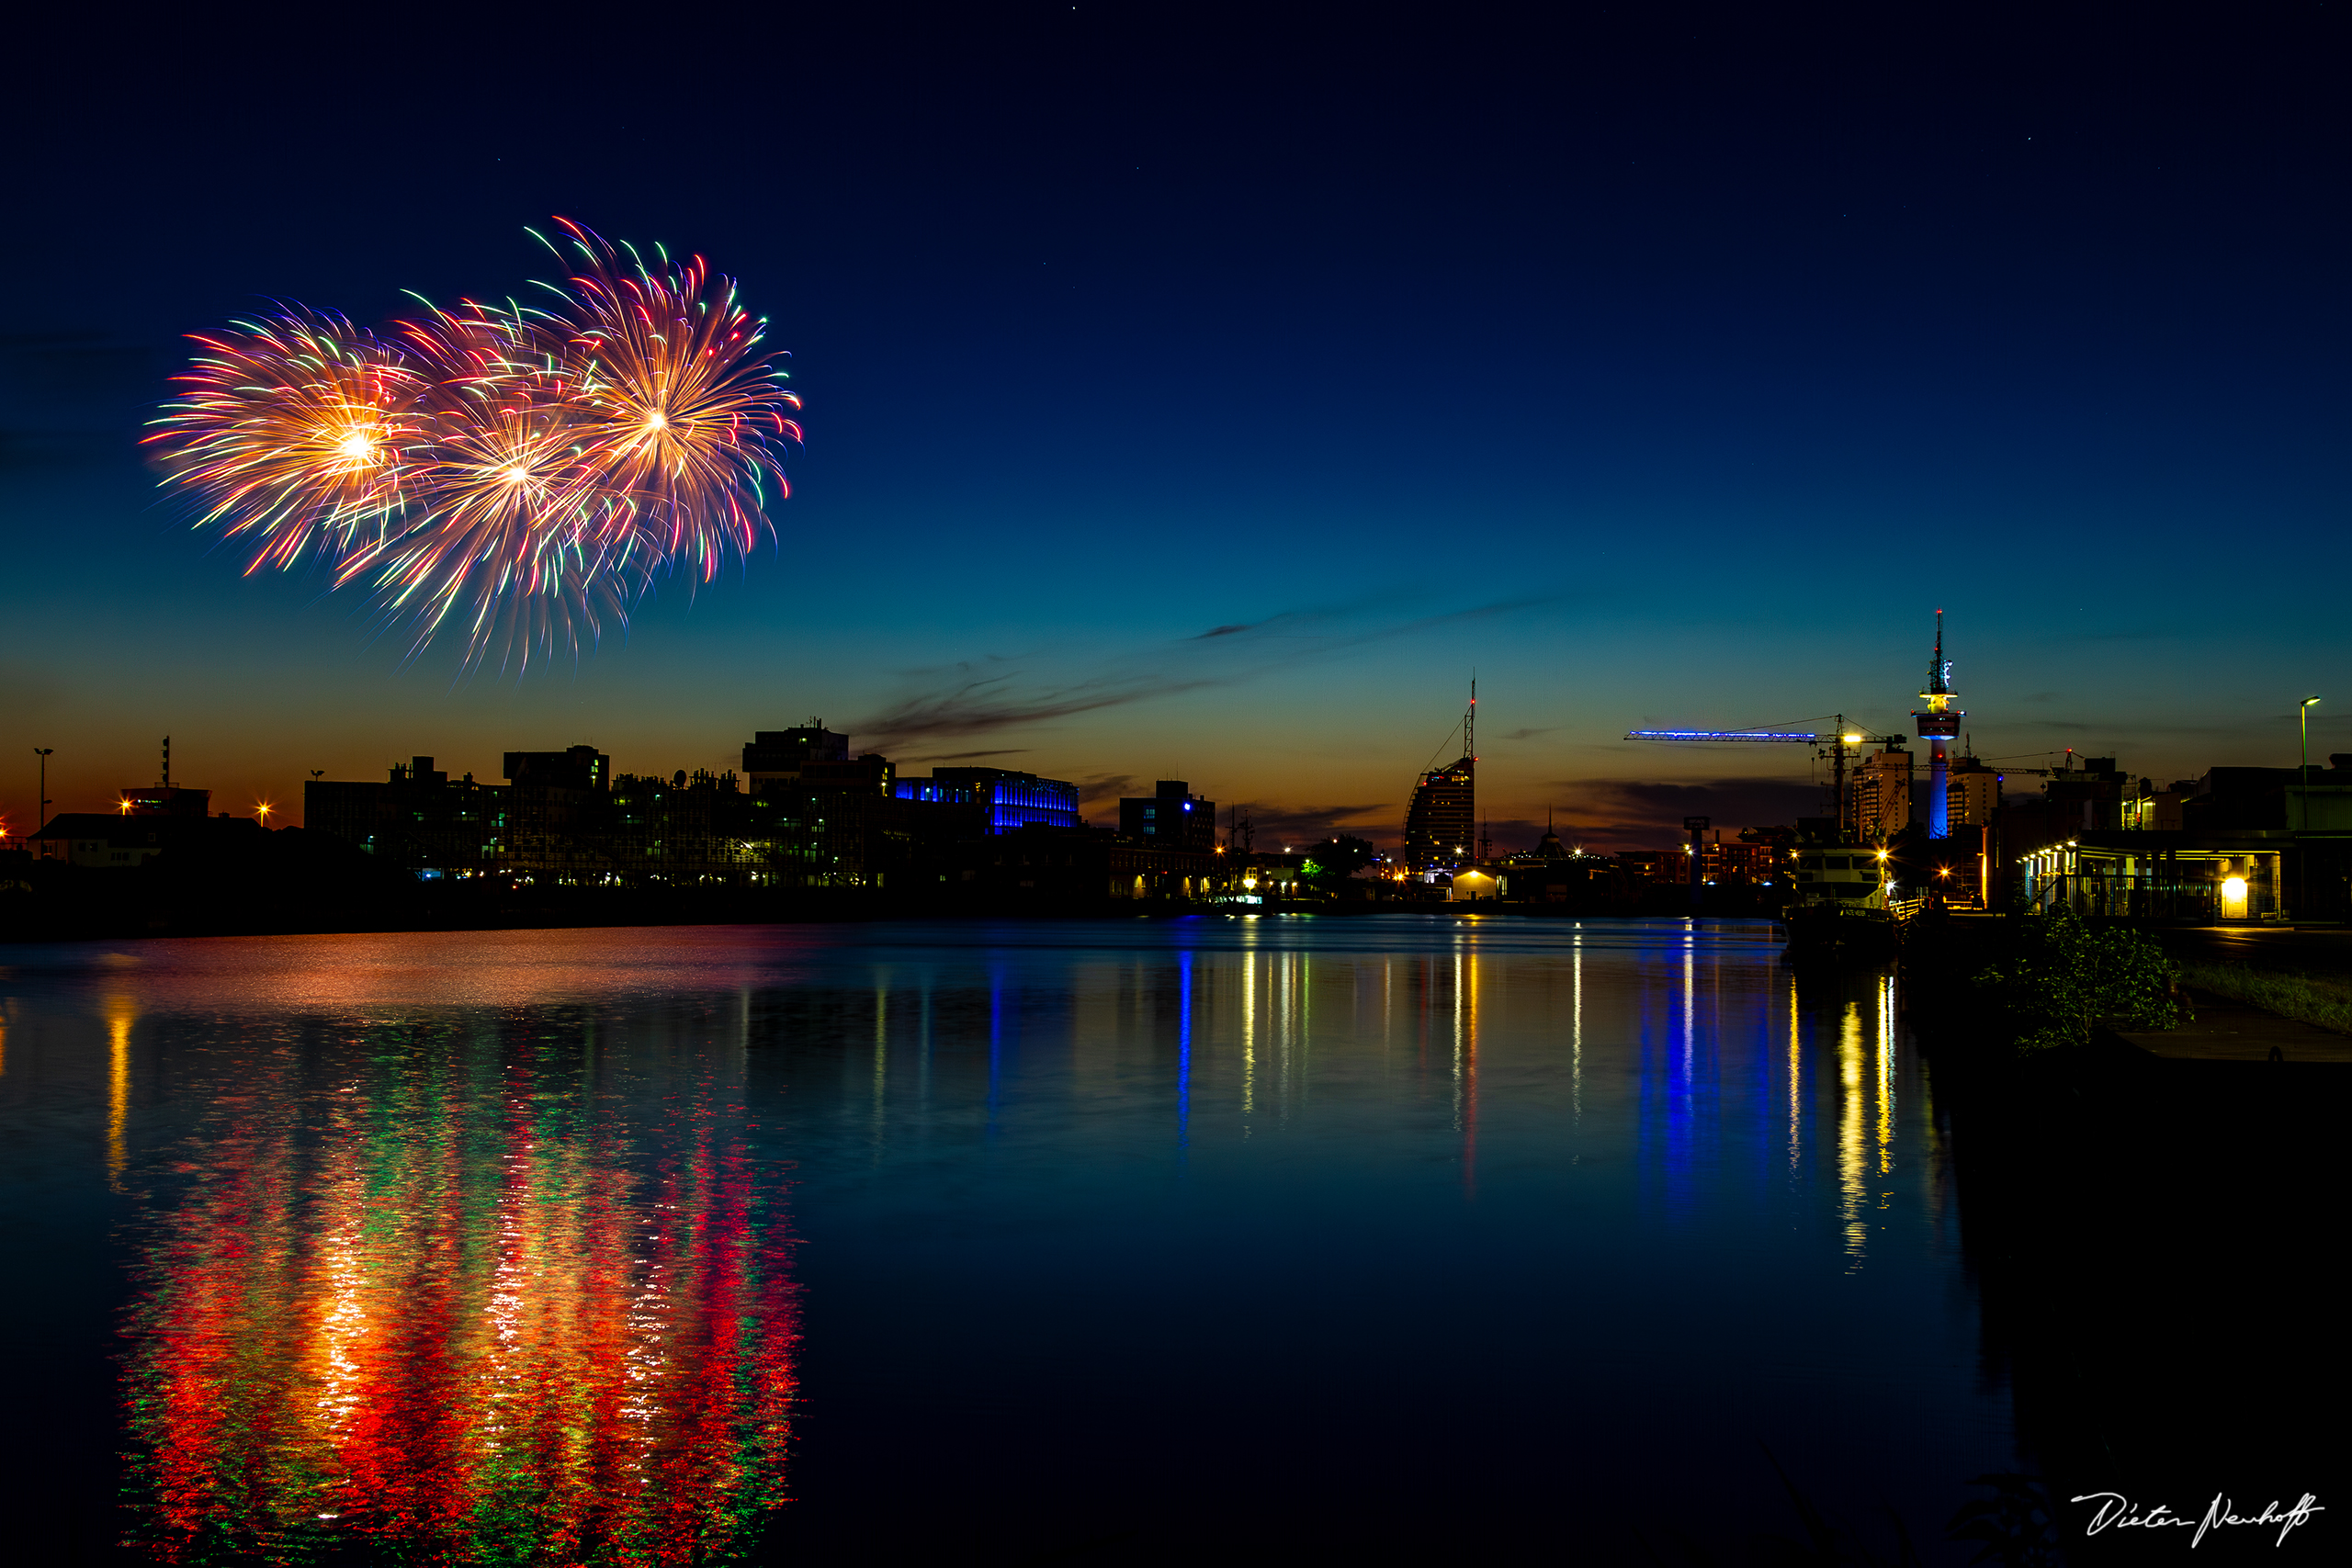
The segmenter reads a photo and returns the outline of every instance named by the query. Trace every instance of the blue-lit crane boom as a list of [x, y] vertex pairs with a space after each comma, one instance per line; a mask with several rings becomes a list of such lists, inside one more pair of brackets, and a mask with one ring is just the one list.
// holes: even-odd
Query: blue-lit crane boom
[[1632, 740], [1708, 742], [1793, 742], [1824, 744], [1833, 765], [1833, 801], [1838, 821], [1844, 823], [1848, 746], [1902, 746], [1905, 737], [1877, 735], [1848, 728], [1843, 715], [1833, 716], [1838, 728], [1828, 732], [1779, 730], [1764, 728], [1724, 730], [1676, 729], [1670, 730], [1628, 730], [1625, 739]]
[[1814, 732], [1682, 730], [1630, 730], [1625, 738], [1629, 739], [1698, 741], [1815, 742], [1824, 739], [1823, 735]]

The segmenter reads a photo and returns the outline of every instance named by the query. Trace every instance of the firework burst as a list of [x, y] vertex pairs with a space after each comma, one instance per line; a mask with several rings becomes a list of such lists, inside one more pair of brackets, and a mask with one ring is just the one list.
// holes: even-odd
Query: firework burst
[[579, 268], [543, 307], [473, 303], [427, 310], [380, 338], [332, 315], [299, 308], [209, 337], [154, 434], [170, 482], [198, 499], [198, 525], [254, 541], [248, 570], [323, 561], [336, 587], [365, 584], [388, 621], [409, 627], [412, 658], [442, 633], [462, 631], [469, 667], [496, 649], [517, 660], [593, 640], [664, 573], [683, 567], [706, 582], [772, 531], [765, 506], [789, 493], [780, 453], [802, 436], [776, 356], [759, 352], [764, 325], [740, 307], [735, 285], [701, 261], [643, 256], [562, 220], [563, 254]]
[[290, 568], [314, 550], [334, 563], [402, 511], [411, 453], [421, 442], [427, 382], [400, 349], [334, 314], [294, 306], [267, 320], [235, 323], [232, 332], [193, 336], [200, 348], [152, 440], [162, 445], [170, 479], [204, 499], [198, 526], [212, 525], [254, 546], [247, 573], [266, 567]]

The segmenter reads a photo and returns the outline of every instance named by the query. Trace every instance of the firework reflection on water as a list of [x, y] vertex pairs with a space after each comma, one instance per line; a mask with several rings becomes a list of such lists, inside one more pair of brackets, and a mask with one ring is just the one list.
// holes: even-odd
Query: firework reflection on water
[[741, 1088], [698, 1069], [658, 1097], [617, 1092], [582, 1038], [470, 1039], [451, 1029], [376, 1027], [328, 1072], [282, 1057], [283, 1077], [224, 1100], [187, 1147], [187, 1197], [155, 1222], [141, 1248], [142, 1289], [129, 1311], [128, 1396], [137, 1541], [166, 1562], [244, 1554], [291, 1562], [365, 1540], [409, 1562], [722, 1562], [749, 1547], [762, 1516], [783, 1502], [797, 1334], [781, 1199], [745, 1151]]

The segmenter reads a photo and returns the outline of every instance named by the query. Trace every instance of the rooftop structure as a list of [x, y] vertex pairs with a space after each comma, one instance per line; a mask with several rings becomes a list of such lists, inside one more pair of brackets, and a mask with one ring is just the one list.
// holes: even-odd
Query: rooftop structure
[[503, 753], [503, 776], [514, 784], [602, 793], [608, 788], [611, 777], [610, 759], [592, 746], [576, 745], [562, 751]]
[[850, 759], [848, 735], [826, 729], [820, 718], [812, 717], [806, 726], [781, 730], [755, 732], [753, 740], [743, 747], [742, 772], [755, 793], [760, 784], [773, 780], [797, 779], [807, 765], [813, 762], [847, 762]]

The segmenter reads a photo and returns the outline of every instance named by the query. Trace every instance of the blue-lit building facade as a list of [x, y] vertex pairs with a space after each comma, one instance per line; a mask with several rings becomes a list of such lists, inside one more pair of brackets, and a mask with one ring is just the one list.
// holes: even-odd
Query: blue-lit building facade
[[911, 777], [894, 780], [891, 792], [899, 799], [982, 807], [987, 833], [1008, 833], [1031, 825], [1074, 829], [1080, 825], [1079, 790], [1075, 784], [1023, 773], [983, 767], [937, 769], [929, 778]]

